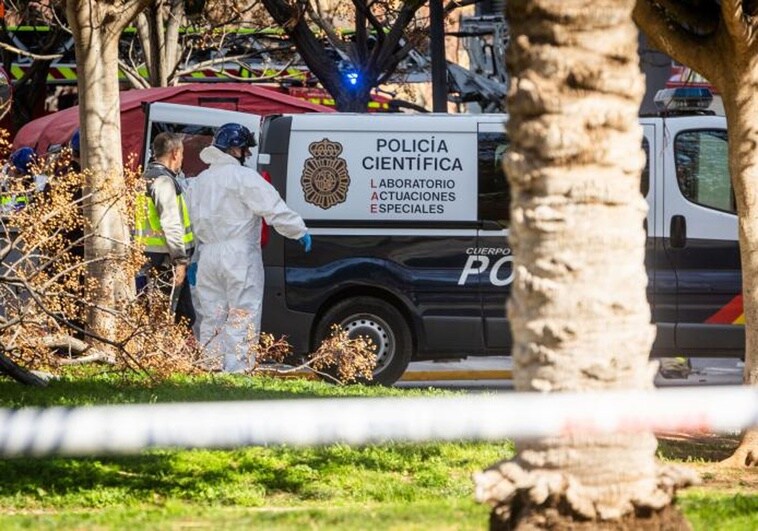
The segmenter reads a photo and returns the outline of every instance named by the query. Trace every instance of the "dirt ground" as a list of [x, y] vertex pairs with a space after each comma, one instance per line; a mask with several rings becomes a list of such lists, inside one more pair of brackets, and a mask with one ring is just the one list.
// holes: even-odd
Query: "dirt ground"
[[730, 456], [739, 444], [739, 435], [724, 435], [708, 433], [689, 434], [668, 432], [657, 434], [659, 442], [659, 454], [663, 459], [670, 460], [682, 461], [696, 470], [701, 475], [702, 483], [699, 488], [717, 490], [721, 492], [738, 491], [751, 491], [758, 494], [758, 467], [746, 468], [739, 468], [727, 467], [720, 465], [720, 461]]

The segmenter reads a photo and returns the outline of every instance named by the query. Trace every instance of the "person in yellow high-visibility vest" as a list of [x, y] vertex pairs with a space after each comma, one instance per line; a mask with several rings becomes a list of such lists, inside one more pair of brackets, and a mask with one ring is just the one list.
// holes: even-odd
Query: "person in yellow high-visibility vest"
[[144, 245], [148, 265], [144, 271], [150, 282], [166, 292], [173, 294], [172, 304], [177, 320], [186, 319], [190, 327], [195, 319], [187, 276], [187, 267], [195, 244], [191, 221], [184, 194], [177, 179], [181, 170], [184, 150], [181, 135], [170, 133], [160, 133], [154, 139], [152, 145], [152, 158], [143, 175], [145, 182], [145, 193], [138, 196], [135, 217], [135, 240]]
[[33, 173], [34, 166], [39, 162], [33, 147], [21, 147], [11, 154], [6, 165], [0, 171], [2, 175], [0, 179], [0, 213], [7, 214], [21, 209], [27, 206], [31, 199], [30, 194], [34, 192], [43, 192], [47, 184], [47, 176]]

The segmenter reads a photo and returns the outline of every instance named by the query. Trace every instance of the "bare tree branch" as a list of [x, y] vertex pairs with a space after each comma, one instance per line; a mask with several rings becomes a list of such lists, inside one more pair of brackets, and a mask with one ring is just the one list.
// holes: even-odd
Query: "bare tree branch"
[[139, 74], [138, 69], [133, 67], [126, 64], [123, 60], [119, 59], [118, 63], [120, 69], [128, 79], [133, 88], [149, 88], [150, 86], [148, 82]]
[[419, 8], [423, 5], [423, 1], [416, 0], [411, 2], [404, 2], [400, 11], [389, 32], [386, 36], [386, 40], [383, 46], [374, 48], [370, 58], [368, 67], [370, 70], [373, 78], [377, 78], [382, 73], [388, 71], [388, 67], [392, 65], [391, 57], [395, 52], [396, 48], [403, 36], [407, 26], [414, 18]]
[[58, 363], [62, 365], [79, 365], [96, 362], [106, 363], [112, 365], [116, 365], [116, 358], [101, 351], [77, 358], [65, 359], [60, 360]]
[[5, 349], [0, 344], [0, 372], [1, 372], [11, 377], [17, 381], [26, 385], [38, 387], [45, 387], [48, 383], [43, 379], [31, 372], [24, 369], [12, 361], [5, 353]]
[[385, 25], [378, 20], [371, 10], [370, 6], [360, 0], [353, 0], [353, 4], [355, 5], [357, 11], [361, 12], [366, 18], [373, 28], [376, 36], [377, 42], [376, 46], [380, 47], [384, 46], [386, 38], [385, 33]]
[[341, 38], [337, 32], [336, 28], [324, 18], [322, 16], [320, 12], [314, 9], [311, 1], [307, 0], [304, 2], [306, 11], [313, 21], [325, 34], [330, 43], [336, 48], [344, 51], [344, 44]]
[[721, 57], [715, 57], [712, 51], [719, 37], [715, 34], [704, 36], [694, 34], [688, 31], [673, 18], [670, 12], [666, 11], [659, 0], [637, 0], [633, 13], [634, 21], [646, 35], [651, 44], [677, 61], [692, 68], [705, 77], [718, 88], [722, 81], [717, 75], [718, 70], [715, 66], [715, 61], [721, 61]]
[[37, 54], [20, 49], [4, 42], [0, 42], [0, 48], [1, 48], [16, 54], [34, 59], [35, 60], [53, 60], [63, 58], [62, 54]]
[[446, 15], [455, 10], [459, 8], [464, 7], [475, 4], [479, 2], [479, 0], [452, 0], [445, 5], [443, 10], [445, 15]]
[[[217, 67], [230, 62], [239, 64], [244, 59], [245, 59], [251, 56], [244, 54], [242, 55], [215, 58], [205, 61], [193, 64], [191, 68], [187, 68], [174, 73], [174, 77], [182, 77], [198, 71], [200, 70], [217, 68], [217, 71], [222, 72], [226, 75], [227, 73], [222, 69]], [[239, 77], [236, 79], [244, 79], [245, 81], [249, 81], [249, 79]]]
[[721, 17], [728, 32], [737, 48], [744, 49], [749, 46], [754, 37], [750, 30], [751, 26], [747, 23], [743, 8], [743, 0], [721, 0], [720, 4], [721, 10]]

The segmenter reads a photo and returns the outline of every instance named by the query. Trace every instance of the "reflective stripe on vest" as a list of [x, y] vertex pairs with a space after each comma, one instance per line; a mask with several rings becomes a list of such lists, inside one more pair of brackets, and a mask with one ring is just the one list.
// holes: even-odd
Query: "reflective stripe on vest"
[[17, 196], [13, 195], [2, 195], [0, 198], [0, 206], [7, 208], [9, 207], [20, 208], [27, 205], [29, 201], [26, 195], [21, 195]]
[[[152, 197], [145, 194], [138, 194], [135, 211], [135, 240], [144, 245], [147, 252], [167, 252], [167, 242], [160, 221], [160, 217]], [[179, 194], [177, 198], [177, 204], [182, 218], [184, 229], [183, 243], [187, 246], [194, 244], [194, 236], [187, 206], [183, 195]]]

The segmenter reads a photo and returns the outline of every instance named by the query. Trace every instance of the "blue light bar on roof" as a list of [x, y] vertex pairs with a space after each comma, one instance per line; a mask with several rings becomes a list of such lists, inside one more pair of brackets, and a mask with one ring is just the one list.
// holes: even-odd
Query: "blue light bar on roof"
[[658, 90], [654, 99], [656, 107], [659, 111], [702, 111], [708, 109], [712, 102], [713, 96], [710, 90], [706, 88], [688, 87]]

